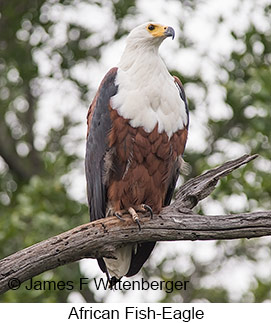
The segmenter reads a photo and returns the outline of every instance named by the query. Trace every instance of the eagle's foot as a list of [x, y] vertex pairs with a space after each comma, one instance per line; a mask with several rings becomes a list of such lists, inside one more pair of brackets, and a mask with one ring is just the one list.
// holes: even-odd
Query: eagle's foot
[[150, 215], [151, 220], [153, 217], [153, 212], [151, 207], [145, 204], [140, 204], [135, 206], [124, 209], [116, 211], [112, 214], [115, 216], [120, 220], [124, 221], [124, 218], [123, 220], [122, 215], [126, 214], [130, 214], [132, 218], [133, 221], [138, 225], [139, 229], [140, 232], [141, 228], [141, 224], [140, 226], [139, 216], [137, 212], [142, 213], [147, 213], [147, 211]]
[[153, 217], [153, 212], [151, 207], [145, 204], [140, 204], [129, 208], [128, 211], [131, 215], [134, 222], [138, 224], [139, 230], [141, 230], [141, 226], [140, 224], [138, 212], [143, 214], [148, 212], [150, 215], [151, 220]]
[[[128, 209], [124, 209], [113, 212], [113, 216], [116, 216], [119, 220], [124, 221], [124, 218], [123, 220], [122, 215], [126, 214], [130, 214], [134, 222], [138, 224], [139, 230], [141, 230], [141, 228], [138, 215], [134, 209], [133, 207], [129, 207]], [[145, 209], [144, 211], [146, 212]]]

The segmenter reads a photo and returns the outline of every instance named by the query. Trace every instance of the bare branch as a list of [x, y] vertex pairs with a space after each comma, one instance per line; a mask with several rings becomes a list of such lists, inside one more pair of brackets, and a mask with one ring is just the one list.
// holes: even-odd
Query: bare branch
[[199, 201], [205, 198], [211, 194], [215, 187], [218, 181], [229, 174], [234, 170], [258, 157], [258, 155], [244, 155], [237, 159], [227, 162], [221, 166], [220, 166], [190, 180], [180, 187], [176, 196], [177, 204], [179, 208], [186, 208], [191, 209], [196, 206]]
[[146, 217], [141, 219], [142, 230], [138, 232], [138, 227], [132, 221], [129, 216], [124, 217], [125, 221], [120, 221], [114, 217], [110, 217], [82, 225], [18, 252], [0, 261], [0, 293], [7, 291], [10, 279], [16, 278], [23, 282], [47, 270], [85, 258], [112, 257], [115, 249], [125, 244], [137, 242], [156, 241], [191, 240], [211, 240], [249, 238], [271, 235], [271, 211], [232, 215], [205, 216], [190, 214], [190, 209], [195, 206], [197, 202], [211, 193], [219, 179], [228, 174], [235, 169], [257, 157], [258, 156], [245, 156], [225, 164], [189, 181], [179, 189], [176, 201], [164, 209], [151, 220]]

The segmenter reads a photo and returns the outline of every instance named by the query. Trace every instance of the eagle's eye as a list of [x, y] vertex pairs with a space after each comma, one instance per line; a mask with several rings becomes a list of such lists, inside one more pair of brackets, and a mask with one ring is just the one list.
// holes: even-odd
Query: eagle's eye
[[150, 30], [154, 30], [155, 28], [155, 26], [151, 24], [148, 26], [149, 31]]

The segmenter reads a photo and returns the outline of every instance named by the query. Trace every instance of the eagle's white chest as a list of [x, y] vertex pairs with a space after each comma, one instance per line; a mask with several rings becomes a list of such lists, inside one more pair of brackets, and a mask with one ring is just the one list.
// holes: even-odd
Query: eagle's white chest
[[139, 66], [139, 63], [134, 65], [126, 71], [119, 68], [115, 82], [118, 86], [118, 92], [111, 100], [112, 108], [117, 110], [122, 117], [129, 120], [131, 127], [137, 127], [143, 126], [146, 132], [151, 132], [158, 123], [158, 133], [166, 132], [169, 138], [176, 130], [183, 129], [187, 122], [187, 116], [184, 103], [180, 96], [179, 90], [174, 82], [174, 78], [169, 74], [163, 62], [160, 58], [144, 62], [144, 66]]

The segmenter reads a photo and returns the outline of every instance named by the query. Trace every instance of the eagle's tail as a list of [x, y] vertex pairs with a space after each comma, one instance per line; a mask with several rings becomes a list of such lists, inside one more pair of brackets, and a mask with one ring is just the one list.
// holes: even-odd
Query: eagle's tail
[[124, 276], [130, 277], [138, 273], [138, 272], [149, 257], [154, 247], [156, 242], [144, 242], [146, 243], [131, 244], [120, 248], [116, 250], [115, 255], [116, 259], [102, 258], [97, 259], [100, 267], [103, 272], [106, 273], [109, 285], [109, 288], [113, 288], [120, 279]]

